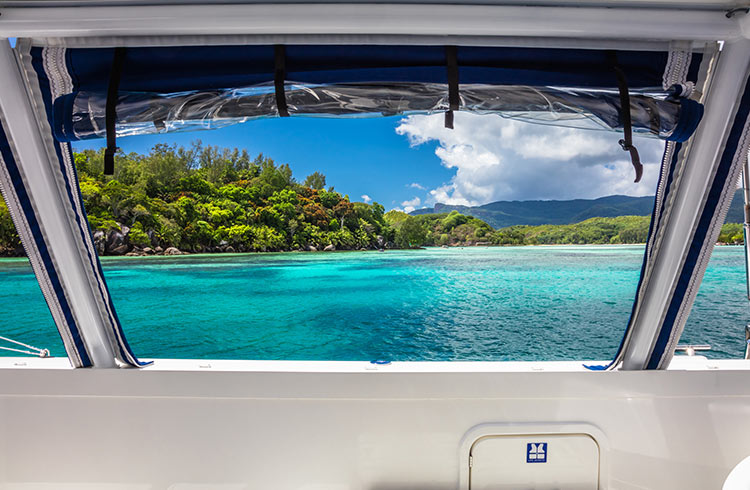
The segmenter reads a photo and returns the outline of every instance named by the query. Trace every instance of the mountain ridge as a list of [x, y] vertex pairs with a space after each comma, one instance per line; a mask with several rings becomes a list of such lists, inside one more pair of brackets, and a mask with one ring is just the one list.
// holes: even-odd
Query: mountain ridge
[[[518, 225], [561, 225], [577, 223], [593, 217], [613, 217], [634, 215], [638, 216], [651, 215], [655, 196], [644, 196], [638, 197], [619, 195], [613, 195], [592, 199], [554, 200], [497, 201], [479, 206], [467, 206], [438, 203], [432, 208], [418, 209], [408, 214], [415, 215], [445, 213], [455, 210], [461, 213], [473, 216], [486, 222], [495, 229]], [[742, 189], [736, 191], [726, 219], [730, 223], [740, 223], [744, 221]]]

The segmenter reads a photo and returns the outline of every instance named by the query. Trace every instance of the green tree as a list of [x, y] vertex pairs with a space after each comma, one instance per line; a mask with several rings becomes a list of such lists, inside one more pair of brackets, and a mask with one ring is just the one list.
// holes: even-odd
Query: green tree
[[397, 228], [395, 240], [397, 245], [402, 248], [414, 248], [423, 245], [427, 237], [426, 229], [422, 225], [415, 217], [409, 216], [401, 222], [399, 227]]
[[11, 253], [20, 246], [20, 241], [17, 234], [8, 209], [4, 201], [0, 197], [0, 254], [7, 253]]
[[128, 234], [128, 239], [131, 244], [141, 247], [146, 247], [150, 245], [150, 240], [147, 234], [144, 232], [140, 223], [136, 223], [130, 230]]
[[739, 223], [727, 223], [722, 226], [718, 240], [718, 241], [722, 243], [737, 244], [744, 244], [744, 236], [743, 225]]
[[306, 186], [316, 190], [324, 189], [326, 184], [326, 179], [325, 175], [317, 171], [307, 176], [304, 182], [304, 186]]

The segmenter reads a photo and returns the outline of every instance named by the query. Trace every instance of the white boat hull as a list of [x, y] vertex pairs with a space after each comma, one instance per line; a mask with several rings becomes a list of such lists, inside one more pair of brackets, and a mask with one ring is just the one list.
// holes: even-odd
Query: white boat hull
[[677, 357], [669, 371], [590, 372], [577, 363], [399, 363], [377, 367], [367, 363], [208, 361], [162, 360], [143, 370], [72, 370], [65, 360], [4, 359], [0, 371], [0, 489], [168, 489], [175, 490], [234, 489], [363, 489], [384, 490], [469, 488], [469, 451], [475, 440], [486, 435], [529, 434], [538, 438], [551, 434], [588, 433], [600, 446], [599, 489], [719, 489], [734, 466], [750, 454], [750, 361], [708, 361], [702, 358]]

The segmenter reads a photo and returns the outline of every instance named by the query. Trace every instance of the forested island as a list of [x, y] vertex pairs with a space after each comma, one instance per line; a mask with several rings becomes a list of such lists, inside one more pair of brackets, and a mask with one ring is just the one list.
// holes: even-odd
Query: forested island
[[[495, 230], [484, 221], [458, 212], [412, 216], [396, 210], [387, 212], [380, 203], [352, 202], [349, 197], [328, 186], [324, 174], [316, 171], [300, 182], [296, 180], [289, 165], [276, 163], [262, 154], [252, 159], [246, 151], [225, 149], [196, 142], [189, 148], [158, 144], [146, 155], [134, 153], [117, 155], [114, 176], [103, 175], [103, 151], [86, 150], [74, 155], [84, 201], [99, 255], [130, 255], [288, 251], [366, 250], [434, 246], [579, 244], [625, 244], [646, 242], [649, 216], [622, 216], [611, 218], [594, 218], [568, 225], [512, 226]], [[22, 256], [23, 251], [5, 203], [0, 201], [0, 256]], [[742, 243], [742, 225], [725, 224], [719, 242]]]

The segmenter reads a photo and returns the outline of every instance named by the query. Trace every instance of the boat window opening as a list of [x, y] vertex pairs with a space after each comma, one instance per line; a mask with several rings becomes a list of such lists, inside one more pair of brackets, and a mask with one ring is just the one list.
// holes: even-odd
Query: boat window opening
[[[455, 130], [444, 129], [441, 115], [355, 120], [300, 119], [257, 121], [211, 133], [122, 137], [113, 176], [104, 175], [104, 141], [74, 143], [74, 156], [90, 226], [117, 311], [133, 347], [145, 358], [443, 361], [544, 360], [607, 359], [615, 351], [627, 322], [637, 282], [653, 199], [653, 188], [641, 192], [645, 197], [625, 197], [628, 186], [653, 185], [662, 144], [639, 138], [647, 169], [642, 185], [620, 177], [602, 181], [618, 187], [601, 195], [586, 194], [582, 185], [571, 194], [550, 194], [555, 187], [543, 175], [546, 170], [593, 182], [598, 173], [630, 174], [627, 154], [612, 152], [605, 141], [618, 135], [580, 129], [545, 127], [503, 118], [457, 113]], [[686, 342], [727, 346], [709, 351], [708, 356], [739, 357], [729, 338], [742, 316], [732, 315], [718, 328], [710, 306], [716, 299], [701, 292], [686, 330]], [[440, 202], [459, 196], [457, 190], [479, 183], [496, 192], [524, 166], [536, 166], [537, 175], [514, 179], [520, 185], [533, 183], [528, 199], [490, 198], [474, 207]], [[736, 247], [726, 247], [711, 264], [706, 288], [736, 287], [722, 272], [726, 260], [736, 276]], [[515, 159], [492, 180], [462, 181], [457, 174], [472, 169], [483, 173], [500, 164], [478, 153], [463, 161], [457, 152], [469, 150]], [[194, 138], [230, 135], [245, 148], [224, 148]], [[486, 147], [496, 136], [476, 132], [496, 130], [509, 141]], [[561, 156], [559, 148], [580, 144], [579, 154]], [[397, 163], [367, 155], [378, 147]], [[588, 155], [597, 144], [604, 148], [602, 161]], [[433, 192], [453, 182], [452, 194]], [[341, 158], [334, 149], [345, 147], [350, 158]], [[398, 167], [417, 167], [400, 175]], [[314, 143], [325, 133], [325, 144]]]
[[[57, 170], [68, 186], [78, 178], [81, 195], [69, 194], [62, 204], [80, 229], [92, 289], [85, 307], [97, 309], [115, 356], [121, 363], [140, 366], [119, 325], [123, 323], [144, 357], [375, 360], [530, 360], [611, 359], [632, 316], [652, 209], [660, 217], [664, 187], [673, 188], [671, 174], [684, 159], [684, 146], [703, 117], [702, 93], [704, 53], [670, 45], [669, 51], [604, 51], [573, 49], [408, 46], [391, 60], [382, 46], [293, 45], [157, 48], [41, 48], [22, 41], [24, 68], [34, 78], [32, 97], [42, 102], [61, 165]], [[82, 367], [91, 363], [71, 308], [61, 308], [66, 319], [57, 318], [69, 353], [74, 349]], [[252, 60], [252, 69], [236, 70], [236, 59]], [[54, 288], [57, 302], [66, 300], [63, 286]], [[86, 207], [91, 235], [85, 231], [82, 208]], [[204, 63], [213, 63], [212, 79], [205, 77]], [[103, 271], [98, 269], [95, 254], [102, 256]]]
[[[648, 226], [656, 171], [663, 144], [656, 140], [637, 139], [647, 163], [644, 184], [633, 184], [629, 156], [615, 144], [619, 134], [535, 125], [494, 116], [458, 114], [454, 130], [444, 128], [442, 115], [336, 120], [313, 118], [255, 121], [209, 133], [184, 134], [172, 137], [183, 146], [149, 142], [170, 140], [163, 135], [121, 137], [112, 177], [104, 175], [103, 140], [74, 144], [82, 192], [113, 300], [132, 347], [144, 357], [334, 360], [451, 361], [607, 359], [613, 355], [624, 331], [637, 282]], [[610, 173], [603, 181], [624, 189], [641, 186], [646, 197], [618, 197], [606, 188], [601, 195], [583, 193], [592, 183], [590, 171]], [[572, 181], [590, 180], [571, 192], [540, 174], [549, 170]], [[196, 141], [229, 131], [238, 150]], [[481, 214], [478, 205], [518, 206], [517, 215]], [[477, 151], [504, 136], [508, 140], [461, 161], [458, 155], [438, 157], [443, 152]], [[504, 196], [501, 189], [515, 181], [532, 188]], [[464, 190], [473, 184], [492, 194], [484, 200]], [[579, 154], [561, 154], [560, 146], [584, 145]], [[482, 174], [465, 181], [459, 174], [473, 167]], [[523, 163], [534, 168], [529, 175], [513, 177]], [[596, 209], [615, 206], [619, 210], [599, 218]], [[474, 207], [450, 205], [463, 194]], [[597, 341], [580, 343], [582, 332]], [[602, 200], [576, 203], [576, 196]], [[508, 162], [481, 161], [491, 155]], [[560, 203], [532, 202], [555, 197]], [[325, 145], [315, 144], [325, 134]]]

